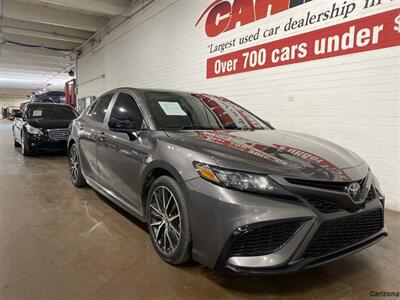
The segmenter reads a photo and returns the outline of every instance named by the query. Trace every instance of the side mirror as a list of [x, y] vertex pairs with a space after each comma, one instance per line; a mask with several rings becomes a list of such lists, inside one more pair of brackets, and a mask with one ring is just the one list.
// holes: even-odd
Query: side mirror
[[117, 132], [126, 133], [131, 141], [137, 140], [139, 137], [137, 133], [136, 134], [137, 129], [135, 125], [132, 120], [128, 119], [119, 119], [113, 118], [109, 120], [108, 126], [111, 131]]
[[135, 125], [132, 120], [128, 119], [123, 119], [111, 118], [108, 125], [110, 129], [110, 130], [118, 132], [133, 131], [134, 131], [137, 129]]

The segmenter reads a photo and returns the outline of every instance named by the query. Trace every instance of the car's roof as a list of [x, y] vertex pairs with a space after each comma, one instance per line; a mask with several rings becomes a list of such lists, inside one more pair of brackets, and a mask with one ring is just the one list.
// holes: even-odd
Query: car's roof
[[57, 96], [59, 95], [61, 96], [66, 94], [62, 91], [47, 91], [49, 92], [45, 92], [40, 94], [34, 95], [36, 96], [49, 95], [53, 95]]
[[[193, 92], [180, 90], [168, 89], [159, 89], [141, 88], [124, 87], [120, 87], [107, 92], [107, 93], [114, 92], [122, 90], [130, 90], [134, 92], [140, 92], [144, 93], [149, 92], [168, 93], [183, 94], [187, 94], [189, 95], [195, 93]], [[199, 94], [203, 94], [205, 93], [201, 93]]]

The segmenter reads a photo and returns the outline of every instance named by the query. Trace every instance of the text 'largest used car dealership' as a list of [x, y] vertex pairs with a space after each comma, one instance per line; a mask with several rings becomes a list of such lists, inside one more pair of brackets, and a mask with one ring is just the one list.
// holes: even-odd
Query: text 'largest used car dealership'
[[0, 299], [20, 300], [31, 299], [354, 299], [400, 297], [400, 222], [400, 0], [313, 0], [70, 0], [3, 0], [0, 6], [0, 191]]

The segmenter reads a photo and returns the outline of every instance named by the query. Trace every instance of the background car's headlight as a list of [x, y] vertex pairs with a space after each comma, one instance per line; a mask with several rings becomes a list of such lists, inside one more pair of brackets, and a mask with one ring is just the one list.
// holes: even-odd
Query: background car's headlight
[[43, 134], [42, 130], [41, 130], [30, 125], [27, 125], [25, 126], [28, 133], [35, 135], [43, 135]]
[[218, 167], [200, 163], [194, 161], [194, 166], [196, 170], [202, 178], [206, 180], [224, 187], [238, 190], [245, 191], [260, 193], [269, 193], [282, 192], [283, 189], [279, 185], [266, 175], [255, 174], [232, 170], [223, 169]]

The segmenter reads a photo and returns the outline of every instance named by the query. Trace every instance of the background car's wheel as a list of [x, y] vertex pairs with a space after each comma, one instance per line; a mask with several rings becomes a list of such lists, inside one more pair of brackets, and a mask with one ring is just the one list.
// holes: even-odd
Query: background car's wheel
[[70, 174], [72, 182], [76, 187], [83, 187], [87, 185], [86, 181], [83, 176], [80, 165], [79, 154], [78, 146], [74, 143], [70, 148], [68, 157], [69, 157]]
[[23, 156], [31, 156], [32, 154], [32, 153], [29, 148], [29, 147], [26, 142], [25, 133], [22, 133], [21, 136], [21, 151]]
[[191, 258], [191, 235], [187, 208], [183, 193], [176, 181], [170, 177], [166, 176], [162, 176], [156, 180], [152, 185], [148, 196], [146, 208], [147, 216], [147, 222], [151, 239], [156, 250], [162, 259], [167, 262], [174, 265], [185, 263]]
[[14, 138], [14, 147], [19, 148], [21, 147], [21, 144], [18, 142], [17, 141], [15, 137]]

